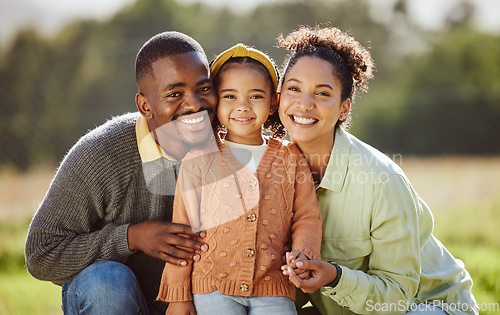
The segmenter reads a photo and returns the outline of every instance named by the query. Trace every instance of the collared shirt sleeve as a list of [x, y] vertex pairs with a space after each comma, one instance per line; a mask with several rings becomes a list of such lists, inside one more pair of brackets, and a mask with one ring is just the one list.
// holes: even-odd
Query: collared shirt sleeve
[[418, 200], [406, 179], [400, 175], [395, 174], [389, 176], [379, 184], [378, 190], [372, 211], [370, 238], [372, 250], [369, 256], [367, 271], [355, 270], [342, 266], [342, 277], [336, 288], [322, 289], [322, 294], [333, 299], [340, 305], [356, 313], [376, 313], [377, 306], [384, 307], [392, 306], [393, 313], [403, 313], [416, 294], [418, 287], [420, 272], [420, 252]]

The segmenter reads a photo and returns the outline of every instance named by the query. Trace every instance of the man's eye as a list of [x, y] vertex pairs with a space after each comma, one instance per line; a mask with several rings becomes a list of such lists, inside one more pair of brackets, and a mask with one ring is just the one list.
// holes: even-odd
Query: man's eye
[[209, 87], [203, 87], [198, 90], [201, 92], [207, 92], [211, 90], [211, 88]]
[[173, 98], [181, 96], [181, 93], [177, 92], [173, 92], [165, 96], [168, 98]]

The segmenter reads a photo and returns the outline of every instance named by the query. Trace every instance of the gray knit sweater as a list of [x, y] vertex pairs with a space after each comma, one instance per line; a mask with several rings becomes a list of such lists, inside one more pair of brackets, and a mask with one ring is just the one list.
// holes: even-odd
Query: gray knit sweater
[[[68, 153], [62, 162], [44, 199], [36, 213], [30, 226], [26, 242], [25, 253], [27, 270], [37, 279], [51, 281], [59, 285], [70, 280], [83, 269], [93, 263], [104, 260], [111, 260], [124, 263], [134, 272], [148, 301], [153, 302], [157, 294], [163, 268], [165, 262], [147, 256], [143, 253], [129, 251], [127, 233], [129, 225], [151, 219], [171, 220], [173, 203], [173, 195], [161, 195], [162, 187], [175, 187], [176, 171], [179, 167], [178, 163], [162, 159], [145, 164], [141, 162], [136, 139], [135, 124], [139, 113], [134, 113], [115, 117], [82, 137]], [[157, 175], [146, 185], [145, 173]]]

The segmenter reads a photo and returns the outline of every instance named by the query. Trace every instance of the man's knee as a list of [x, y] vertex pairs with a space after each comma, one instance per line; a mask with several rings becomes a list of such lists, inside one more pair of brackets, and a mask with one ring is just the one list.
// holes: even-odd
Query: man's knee
[[64, 308], [68, 307], [75, 308], [79, 311], [84, 310], [91, 311], [92, 309], [113, 311], [117, 309], [140, 310], [143, 306], [143, 296], [134, 274], [128, 267], [120, 263], [112, 261], [102, 261], [93, 264], [81, 271], [72, 281], [65, 285], [63, 296]]

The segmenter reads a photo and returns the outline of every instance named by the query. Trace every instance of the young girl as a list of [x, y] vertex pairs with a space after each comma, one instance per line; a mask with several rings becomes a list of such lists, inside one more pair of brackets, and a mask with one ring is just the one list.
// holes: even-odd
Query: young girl
[[311, 175], [304, 158], [294, 145], [263, 136], [263, 129], [267, 129], [273, 137], [283, 137], [284, 131], [277, 113], [277, 92], [278, 78], [275, 66], [268, 56], [258, 50], [239, 44], [218, 55], [211, 65], [211, 73], [219, 98], [216, 120], [214, 124], [219, 132], [216, 137], [217, 145], [215, 149], [210, 147], [190, 152], [183, 161], [178, 180], [178, 192], [175, 198], [173, 220], [179, 223], [190, 224], [194, 230], [206, 230], [206, 236], [203, 240], [209, 247], [208, 251], [201, 254], [200, 260], [185, 267], [166, 264], [161, 281], [158, 299], [170, 302], [166, 314], [194, 314], [195, 310], [199, 314], [295, 314], [294, 298], [296, 289], [281, 272], [282, 259], [290, 245], [295, 257], [306, 259], [319, 259], [321, 236], [321, 220]]

